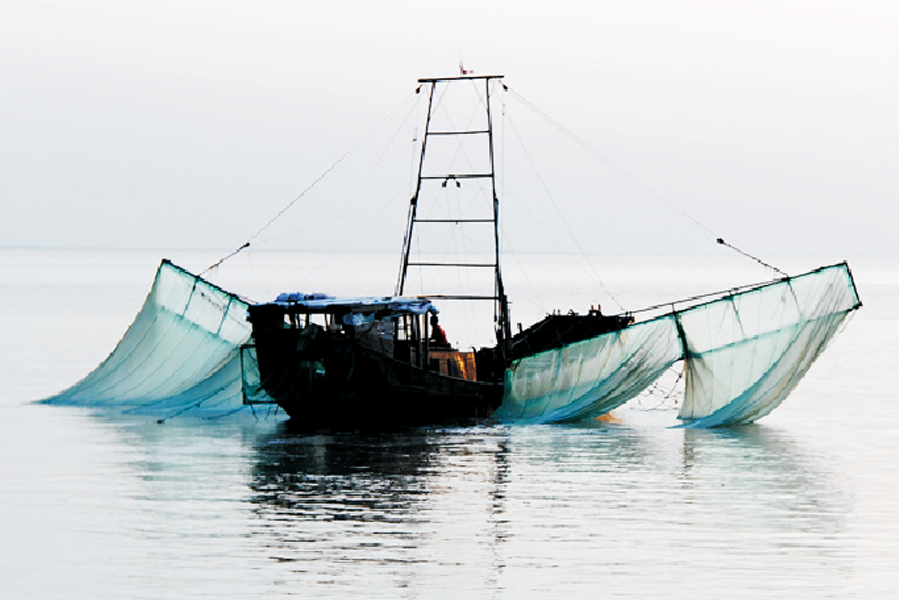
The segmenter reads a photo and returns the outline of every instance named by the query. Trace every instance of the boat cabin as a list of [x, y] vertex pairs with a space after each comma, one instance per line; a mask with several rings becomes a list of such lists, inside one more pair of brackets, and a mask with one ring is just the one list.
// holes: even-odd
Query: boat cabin
[[301, 337], [322, 337], [330, 343], [357, 345], [418, 368], [446, 376], [476, 381], [475, 353], [455, 350], [449, 343], [437, 319], [438, 310], [428, 298], [408, 296], [337, 298], [321, 294], [280, 294], [274, 302], [250, 306], [249, 318], [256, 332], [279, 330], [292, 330]]

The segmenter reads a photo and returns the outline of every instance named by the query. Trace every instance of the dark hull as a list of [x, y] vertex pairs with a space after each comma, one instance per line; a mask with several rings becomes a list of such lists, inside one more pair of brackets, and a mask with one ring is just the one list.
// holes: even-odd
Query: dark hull
[[295, 329], [256, 331], [256, 347], [262, 387], [291, 417], [293, 424], [312, 428], [353, 428], [435, 425], [487, 418], [494, 412], [502, 400], [502, 383], [480, 382], [442, 375], [385, 355], [340, 336], [319, 336], [309, 340]]

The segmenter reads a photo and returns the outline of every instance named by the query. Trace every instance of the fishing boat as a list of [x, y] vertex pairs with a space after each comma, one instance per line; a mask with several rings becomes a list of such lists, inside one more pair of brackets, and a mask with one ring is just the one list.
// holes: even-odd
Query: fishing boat
[[[773, 411], [792, 391], [847, 318], [861, 304], [848, 264], [840, 263], [792, 276], [777, 270], [774, 280], [610, 316], [593, 307], [584, 314], [555, 312], [513, 335], [501, 267], [500, 210], [494, 161], [493, 89], [507, 90], [500, 76], [463, 74], [459, 77], [420, 79], [418, 91], [426, 90], [427, 104], [414, 193], [410, 200], [399, 272], [393, 296], [338, 297], [287, 291], [271, 302], [250, 303], [164, 260], [143, 310], [111, 356], [86, 378], [50, 402], [114, 406], [133, 412], [214, 415], [276, 407], [304, 427], [346, 427], [443, 424], [478, 419], [515, 423], [561, 423], [596, 419], [642, 393], [676, 362], [684, 364], [684, 397], [678, 417], [682, 427], [715, 427], [748, 424]], [[450, 344], [439, 320], [440, 307], [451, 302], [487, 306], [482, 325], [492, 328], [492, 343], [463, 350]], [[479, 92], [466, 127], [448, 126], [435, 120], [435, 108], [448, 89], [464, 85]], [[410, 274], [448, 271], [471, 273], [482, 289], [440, 289], [409, 293]], [[465, 240], [479, 240], [464, 260], [439, 260], [427, 245], [445, 228], [466, 228]], [[442, 211], [430, 210], [448, 193], [470, 195], [442, 205]]]
[[500, 405], [503, 387], [502, 370], [494, 366], [500, 359], [491, 348], [474, 351], [461, 351], [450, 346], [434, 318], [438, 311], [429, 299], [403, 296], [350, 299], [293, 297], [289, 293], [274, 302], [249, 306], [249, 313], [262, 388], [290, 415], [301, 423], [313, 426], [410, 425], [444, 423], [456, 420], [489, 417]]

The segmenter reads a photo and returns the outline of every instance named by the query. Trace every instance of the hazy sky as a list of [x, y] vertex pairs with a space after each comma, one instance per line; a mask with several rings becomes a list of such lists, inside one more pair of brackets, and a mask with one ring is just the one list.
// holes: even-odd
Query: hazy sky
[[[179, 249], [234, 248], [245, 241], [411, 94], [419, 77], [455, 75], [460, 58], [478, 74], [503, 73], [509, 86], [632, 175], [727, 240], [762, 255], [807, 254], [838, 260], [864, 254], [898, 255], [898, 7], [896, 1], [778, 0], [654, 0], [574, 2], [399, 1], [251, 1], [0, 0], [0, 247], [94, 247]], [[585, 252], [611, 253], [689, 251], [705, 234], [593, 159], [572, 158], [563, 150], [550, 153], [548, 171], [570, 169], [579, 176], [550, 196], [552, 212], [571, 216], [568, 225], [547, 225], [558, 237], [576, 236]], [[410, 172], [408, 160], [395, 169], [397, 194], [355, 192], [308, 194], [286, 214], [282, 247], [399, 250]], [[338, 181], [376, 179], [371, 170], [392, 165], [375, 159], [332, 174]], [[517, 251], [554, 249], [546, 245], [509, 235]], [[407, 160], [413, 128], [386, 134], [399, 136]], [[509, 98], [509, 114], [527, 125], [526, 110]], [[549, 149], [547, 127], [525, 142]]]

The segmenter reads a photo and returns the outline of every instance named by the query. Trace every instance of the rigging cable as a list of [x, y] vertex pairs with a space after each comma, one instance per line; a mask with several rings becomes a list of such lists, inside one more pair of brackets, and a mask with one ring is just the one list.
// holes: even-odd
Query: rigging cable
[[[553, 207], [561, 219], [563, 224], [569, 232], [570, 238], [575, 244], [586, 264], [590, 272], [603, 291], [613, 300], [620, 310], [625, 311], [624, 307], [612, 293], [606, 287], [591, 263], [587, 258], [577, 239], [569, 226], [568, 222], [563, 216], [556, 202], [543, 179], [535, 164], [511, 118], [507, 116], [507, 120], [513, 133], [519, 141], [521, 147], [547, 197], [549, 198]], [[561, 246], [566, 254], [574, 258], [563, 246]], [[539, 226], [544, 227], [542, 223], [536, 219]]]
[[603, 162], [617, 173], [650, 196], [660, 202], [715, 238], [717, 244], [723, 245], [739, 253], [784, 276], [789, 276], [785, 272], [736, 247], [725, 242], [723, 238], [719, 237], [709, 228], [647, 185], [613, 161], [592, 147], [587, 143], [513, 89], [508, 89], [509, 93], [538, 115], [588, 152]]
[[[679, 383], [685, 376], [685, 369], [678, 370], [670, 366], [667, 370], [677, 375], [669, 390], [664, 389], [659, 380], [656, 381], [641, 394], [637, 398], [637, 403], [640, 408], [647, 411], [664, 410], [675, 408], [667, 405], [670, 400], [676, 407], [679, 403], [679, 398], [683, 399], [683, 391], [679, 391]], [[641, 399], [651, 397], [658, 398], [661, 394], [661, 398], [654, 407], [645, 407]]]
[[790, 277], [787, 273], [776, 267], [767, 263], [756, 257], [751, 255], [728, 243], [723, 238], [717, 238], [716, 241], [719, 245], [723, 245], [737, 252], [742, 255], [751, 259], [757, 262], [763, 266], [772, 270], [780, 274], [785, 277]]
[[244, 244], [200, 273], [202, 275], [216, 268], [229, 259], [248, 247], [252, 241], [260, 235], [282, 216], [339, 165], [359, 148], [365, 142], [387, 121], [397, 112], [403, 108], [416, 94], [412, 93], [407, 96], [380, 121], [376, 126], [360, 139], [347, 151], [313, 181], [301, 192], [249, 238]]
[[[411, 106], [407, 112], [404, 121], [394, 133], [371, 167], [369, 171], [345, 204], [337, 217], [321, 225], [329, 224], [329, 228], [323, 233], [326, 238], [331, 232], [331, 228], [338, 222], [346, 218], [346, 214], [376, 170], [383, 160], [388, 151], [403, 129], [410, 114], [415, 110], [416, 106]], [[326, 261], [352, 240], [356, 239], [359, 233], [370, 225], [368, 218], [353, 235], [348, 237], [334, 249], [307, 274], [306, 278], [311, 277], [324, 265]], [[368, 210], [372, 212], [381, 212], [387, 204], [392, 204], [400, 195], [395, 193], [385, 205]], [[359, 211], [355, 214], [364, 214], [365, 211]], [[319, 254], [319, 247], [314, 252]], [[275, 238], [268, 238], [265, 242]]]

